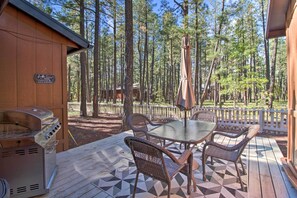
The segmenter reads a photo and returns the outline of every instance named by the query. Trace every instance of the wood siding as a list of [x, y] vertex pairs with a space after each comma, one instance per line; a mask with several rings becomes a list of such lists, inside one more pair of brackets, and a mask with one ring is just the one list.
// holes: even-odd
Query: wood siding
[[[0, 17], [0, 105], [0, 109], [5, 109], [10, 108], [36, 106], [47, 108], [53, 111], [56, 117], [58, 117], [62, 124], [62, 128], [57, 135], [59, 142], [56, 150], [60, 151], [68, 149], [68, 134], [67, 111], [67, 69], [66, 65], [67, 51], [67, 46], [78, 47], [77, 45], [53, 30], [13, 7], [8, 5]], [[55, 75], [56, 81], [52, 84], [36, 84], [33, 79], [34, 73], [51, 74]]]
[[288, 67], [287, 71], [288, 79], [288, 156], [288, 160], [292, 162], [296, 167], [297, 163], [297, 139], [296, 134], [297, 108], [296, 104], [297, 94], [296, 90], [297, 90], [296, 78], [297, 76], [297, 58], [296, 60], [297, 54], [297, 13], [294, 8], [295, 8], [296, 1], [291, 1], [287, 14], [287, 24], [286, 22], [287, 29], [286, 33], [287, 39], [287, 61]]

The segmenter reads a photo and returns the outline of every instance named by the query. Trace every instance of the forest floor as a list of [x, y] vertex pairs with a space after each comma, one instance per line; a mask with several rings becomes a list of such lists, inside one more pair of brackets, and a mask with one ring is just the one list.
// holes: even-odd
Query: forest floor
[[[122, 120], [121, 116], [117, 115], [105, 114], [101, 114], [96, 118], [89, 117], [71, 116], [68, 118], [68, 122], [69, 130], [73, 138], [69, 137], [69, 147], [72, 148], [89, 143], [117, 134], [122, 132]], [[276, 140], [284, 156], [286, 156], [287, 152], [287, 135], [273, 135], [266, 133], [261, 133], [260, 136], [272, 138]]]

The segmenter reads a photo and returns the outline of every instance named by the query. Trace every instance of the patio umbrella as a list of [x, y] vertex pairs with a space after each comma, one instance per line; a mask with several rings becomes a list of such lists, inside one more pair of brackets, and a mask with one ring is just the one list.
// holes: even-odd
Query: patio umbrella
[[196, 103], [193, 90], [192, 83], [192, 68], [190, 52], [190, 46], [189, 37], [185, 35], [182, 39], [181, 56], [180, 71], [181, 77], [177, 95], [176, 106], [181, 109], [179, 110], [185, 111], [185, 118], [184, 116], [185, 122], [185, 126], [186, 128], [187, 111], [193, 108], [195, 104]]

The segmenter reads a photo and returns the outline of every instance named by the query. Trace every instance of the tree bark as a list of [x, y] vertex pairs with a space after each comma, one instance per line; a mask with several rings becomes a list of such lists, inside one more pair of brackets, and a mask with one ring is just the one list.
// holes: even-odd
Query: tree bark
[[146, 0], [145, 5], [145, 37], [144, 54], [144, 64], [145, 72], [146, 86], [146, 102], [148, 106], [149, 104], [149, 97], [150, 93], [149, 84], [150, 84], [149, 80], [148, 57], [148, 9], [147, 4], [148, 4], [147, 0]]
[[264, 4], [264, 0], [261, 0], [261, 12], [262, 22], [263, 38], [265, 53], [265, 59], [266, 71], [265, 76], [266, 74], [266, 79], [268, 80], [266, 84], [266, 90], [268, 90], [270, 86], [270, 76], [269, 78], [270, 72], [270, 68], [269, 51], [269, 42], [266, 38], [265, 29], [266, 28], [265, 21]]
[[106, 64], [107, 70], [107, 81], [106, 86], [107, 86], [106, 90], [108, 94], [106, 102], [107, 102], [107, 103], [111, 100], [112, 96], [110, 93], [110, 90], [112, 90], [111, 87], [112, 87], [111, 84], [111, 67], [112, 67], [111, 63], [111, 59], [109, 57], [105, 57], [107, 58], [107, 66]]
[[81, 94], [80, 87], [81, 89], [80, 81], [81, 83], [80, 78], [80, 72], [78, 69], [76, 73], [77, 83], [77, 94], [76, 92], [77, 98], [77, 102], [80, 102], [80, 95]]
[[121, 62], [120, 64], [121, 66], [121, 102], [123, 105], [124, 99], [124, 91], [123, 93], [124, 87], [124, 39], [121, 39], [121, 60], [120, 58]]
[[[82, 116], [87, 116], [86, 96], [86, 58], [86, 54], [85, 52], [81, 52], [80, 55], [81, 73], [81, 96], [80, 115]], [[80, 35], [83, 37], [85, 37], [84, 18], [84, 0], [80, 0]]]
[[276, 66], [277, 54], [278, 38], [274, 39], [274, 43], [273, 54], [271, 66], [270, 73], [270, 85], [269, 92], [270, 98], [268, 107], [271, 109], [273, 108], [274, 94], [275, 78], [275, 70]]
[[198, 10], [199, 2], [200, 1], [196, 0], [195, 7], [195, 32], [196, 30], [195, 37], [195, 60], [195, 71], [194, 88], [194, 92], [197, 104], [198, 103], [199, 103], [200, 94], [199, 87], [199, 79], [198, 77], [200, 72], [199, 55], [199, 42], [198, 25]]
[[170, 74], [169, 73], [170, 78], [169, 85], [170, 94], [169, 94], [171, 97], [170, 96], [171, 100], [172, 101], [170, 101], [174, 107], [175, 103], [174, 88], [174, 84], [173, 82], [175, 81], [174, 76], [175, 73], [173, 61], [173, 40], [174, 39], [170, 38], [170, 67], [171, 69], [169, 70]]
[[132, 114], [133, 112], [133, 17], [132, 0], [125, 0], [125, 26], [126, 46], [125, 45], [126, 53], [126, 60], [125, 58], [126, 63], [126, 67], [125, 86], [125, 90], [124, 95], [125, 93], [124, 106], [123, 125], [123, 129], [126, 130], [128, 129], [127, 120], [128, 116]]
[[153, 34], [152, 47], [152, 57], [151, 68], [150, 83], [151, 81], [150, 88], [150, 100], [154, 100], [155, 99], [154, 94], [154, 72], [155, 56], [155, 37]]
[[117, 54], [116, 37], [116, 31], [117, 33], [116, 24], [116, 20], [117, 22], [116, 15], [116, 0], [114, 0], [113, 3], [113, 16], [114, 14], [113, 19], [114, 17], [113, 24], [113, 28], [114, 32], [113, 33], [114, 49], [113, 48], [114, 54], [114, 69], [113, 73], [114, 77], [113, 79], [114, 83], [113, 90], [113, 104], [116, 104], [117, 96], [116, 90], [117, 86]]
[[71, 75], [71, 64], [68, 64], [68, 102], [72, 101], [71, 86], [72, 86]]
[[93, 116], [94, 118], [98, 117], [98, 76], [99, 61], [100, 53], [99, 55], [100, 49], [99, 43], [100, 25], [100, 0], [96, 0], [95, 3], [95, 29], [94, 48], [94, 83], [93, 102]]
[[143, 104], [144, 95], [144, 91], [143, 78], [144, 78], [143, 75], [142, 57], [141, 38], [141, 32], [139, 31], [138, 39], [138, 43], [137, 47], [138, 46], [139, 62], [139, 80], [140, 96], [140, 104]]

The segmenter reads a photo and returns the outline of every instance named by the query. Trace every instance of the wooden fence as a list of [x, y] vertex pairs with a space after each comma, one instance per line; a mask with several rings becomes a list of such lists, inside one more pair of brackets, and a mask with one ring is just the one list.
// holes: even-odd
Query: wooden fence
[[[204, 107], [199, 109], [198, 107], [195, 107], [190, 111], [188, 113], [189, 118], [193, 112], [200, 110], [206, 110], [210, 111], [215, 112], [218, 118], [218, 126], [222, 128], [235, 127], [239, 127], [243, 125], [250, 124], [260, 124], [260, 132], [272, 132], [278, 134], [283, 134], [287, 133], [287, 110], [265, 109], [257, 109], [235, 108]], [[179, 119], [184, 118], [184, 112], [181, 112], [177, 107], [173, 106], [151, 105], [133, 105], [133, 113], [140, 113], [146, 115], [151, 119], [165, 119], [172, 118]], [[117, 114], [122, 115], [123, 113], [123, 104], [113, 104], [99, 103], [99, 113]], [[72, 102], [68, 103], [68, 107], [69, 111], [79, 111], [80, 107], [79, 103]], [[92, 109], [92, 104], [88, 102], [87, 108], [90, 113]]]

